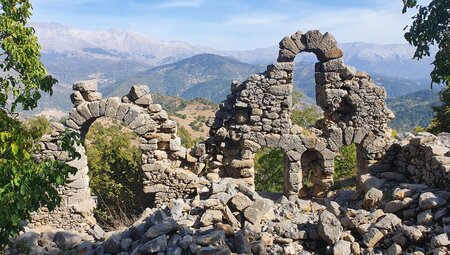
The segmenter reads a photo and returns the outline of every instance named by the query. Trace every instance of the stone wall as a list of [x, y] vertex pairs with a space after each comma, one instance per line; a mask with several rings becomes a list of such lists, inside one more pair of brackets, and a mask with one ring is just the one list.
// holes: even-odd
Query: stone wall
[[[201, 172], [205, 166], [203, 157], [206, 153], [201, 149], [201, 145], [189, 150], [181, 146], [181, 140], [177, 135], [177, 124], [168, 118], [167, 112], [163, 110], [159, 104], [153, 104], [151, 95], [147, 86], [143, 85], [133, 85], [129, 93], [121, 98], [113, 97], [106, 99], [101, 99], [101, 95], [97, 91], [97, 85], [95, 81], [78, 82], [73, 87], [75, 91], [71, 97], [75, 106], [70, 113], [66, 125], [72, 129], [79, 131], [83, 139], [91, 125], [98, 117], [107, 117], [117, 120], [132, 130], [139, 136], [140, 148], [142, 152], [142, 170], [145, 174], [144, 192], [155, 194], [155, 200], [157, 204], [188, 195], [194, 192], [207, 181], [197, 178], [197, 174]], [[93, 93], [96, 97], [90, 97]]]
[[[222, 102], [214, 120], [210, 121], [210, 137], [207, 142], [208, 153], [212, 155], [212, 163], [210, 167], [209, 179], [221, 177], [233, 177], [253, 186], [254, 178], [254, 154], [262, 146], [282, 149], [285, 153], [285, 195], [295, 196], [302, 192], [302, 172], [312, 171], [314, 187], [312, 192], [314, 196], [322, 196], [333, 184], [334, 159], [336, 154], [342, 146], [354, 143], [358, 146], [358, 157], [360, 172], [366, 172], [369, 163], [373, 164], [384, 155], [390, 140], [390, 130], [387, 124], [395, 116], [385, 105], [386, 91], [371, 82], [370, 76], [345, 65], [342, 58], [343, 54], [332, 35], [328, 33], [322, 34], [316, 29], [305, 34], [298, 32], [289, 37], [285, 37], [280, 43], [279, 56], [277, 62], [267, 68], [267, 72], [253, 75], [243, 83], [233, 82], [231, 86], [231, 94]], [[290, 120], [293, 86], [292, 82], [295, 66], [294, 57], [301, 52], [313, 52], [319, 61], [315, 66], [316, 92], [316, 102], [324, 110], [324, 119], [318, 121], [312, 135], [297, 134], [292, 128]], [[314, 160], [313, 169], [302, 169], [302, 161], [304, 166], [310, 166]]]
[[83, 232], [93, 227], [95, 223], [93, 215], [93, 210], [96, 204], [95, 199], [90, 193], [87, 161], [85, 150], [82, 146], [77, 146], [77, 152], [81, 154], [81, 158], [74, 160], [70, 159], [67, 152], [61, 150], [58, 144], [58, 139], [60, 135], [65, 129], [64, 125], [57, 123], [52, 123], [53, 134], [44, 135], [41, 139], [40, 145], [41, 153], [35, 156], [37, 160], [44, 160], [48, 159], [65, 161], [70, 166], [77, 168], [75, 175], [69, 175], [65, 185], [58, 189], [61, 199], [60, 206], [51, 212], [46, 208], [42, 208], [32, 214], [28, 227], [33, 228], [38, 228], [42, 226], [57, 228], [61, 228], [74, 231]]
[[[208, 120], [209, 139], [189, 149], [183, 147], [177, 134], [177, 125], [159, 105], [153, 103], [148, 87], [143, 85], [134, 85], [126, 96], [102, 99], [95, 81], [78, 82], [73, 85], [74, 92], [71, 97], [74, 105], [65, 126], [78, 132], [84, 138], [90, 126], [97, 118], [104, 117], [115, 119], [138, 134], [142, 156], [142, 170], [145, 174], [144, 191], [155, 195], [155, 205], [167, 204], [177, 199], [191, 199], [210, 190], [216, 184], [224, 180], [236, 186], [254, 188], [254, 154], [263, 147], [279, 148], [285, 153], [284, 172], [284, 194], [289, 198], [304, 196], [325, 197], [333, 184], [334, 159], [342, 146], [353, 144], [357, 145], [358, 171], [363, 187], [369, 171], [385, 174], [390, 171], [409, 176], [417, 182], [448, 185], [449, 175], [448, 135], [432, 138], [425, 136], [411, 139], [408, 143], [394, 143], [388, 123], [394, 116], [385, 103], [386, 91], [372, 82], [370, 76], [344, 64], [343, 55], [332, 35], [315, 30], [304, 33], [298, 32], [280, 41], [279, 56], [276, 63], [269, 65], [264, 73], [251, 75], [246, 81], [231, 83], [231, 93], [221, 104], [214, 118]], [[83, 157], [74, 164], [79, 170], [61, 191], [65, 201], [58, 210], [49, 214], [43, 210], [34, 216], [31, 224], [51, 224], [69, 229], [76, 222], [83, 222], [81, 229], [92, 225], [92, 210], [95, 205], [90, 195], [87, 162], [83, 147], [79, 149]], [[302, 52], [313, 52], [319, 61], [315, 66], [316, 102], [324, 112], [324, 117], [305, 133], [291, 123], [294, 64], [295, 56]], [[66, 160], [56, 145], [57, 134], [43, 137], [42, 155], [57, 159]], [[303, 187], [303, 175], [312, 173], [313, 189], [309, 190]], [[62, 218], [70, 217], [67, 228]], [[56, 126], [59, 133], [66, 127]], [[76, 200], [71, 197], [80, 197], [86, 199]]]
[[379, 167], [375, 167], [372, 171], [383, 175], [392, 176], [400, 180], [404, 181], [408, 180], [417, 183], [422, 183], [444, 189], [448, 189], [450, 185], [450, 134], [446, 133], [442, 133], [436, 136], [429, 133], [424, 132], [416, 135], [409, 134], [400, 141], [393, 145], [385, 156], [385, 160], [381, 163]]

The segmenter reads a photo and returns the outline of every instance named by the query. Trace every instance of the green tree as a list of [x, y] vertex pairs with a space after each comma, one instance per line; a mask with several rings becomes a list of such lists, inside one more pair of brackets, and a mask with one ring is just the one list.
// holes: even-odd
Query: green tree
[[300, 109], [295, 109], [292, 111], [290, 116], [292, 123], [298, 125], [302, 127], [306, 127], [313, 126], [316, 122], [321, 117], [321, 113], [317, 110], [317, 108], [310, 106], [312, 107], [307, 107], [303, 109], [299, 110]]
[[195, 144], [195, 142], [194, 140], [187, 129], [182, 126], [179, 126], [178, 131], [177, 129], [177, 134], [180, 138], [181, 139], [181, 143], [184, 147], [188, 148], [192, 148]]
[[39, 139], [45, 134], [49, 134], [52, 130], [50, 122], [44, 117], [43, 116], [39, 116], [36, 118], [28, 119], [24, 122], [22, 124], [23, 128], [30, 134], [34, 140], [38, 140]]
[[[293, 109], [290, 116], [292, 123], [293, 124], [301, 126], [306, 128], [315, 124], [315, 122], [321, 118], [322, 116], [320, 112], [317, 108], [312, 106], [307, 106], [309, 107], [304, 107], [301, 109]], [[304, 96], [302, 92], [294, 89], [292, 97], [292, 101], [294, 106], [299, 106], [302, 104], [301, 101]]]
[[122, 126], [114, 124], [105, 127], [99, 123], [94, 123], [91, 127], [86, 137], [86, 152], [88, 159], [90, 186], [93, 192], [98, 198], [99, 203], [95, 213], [97, 219], [102, 223], [104, 227], [117, 227], [125, 224], [132, 223], [133, 217], [138, 216], [147, 205], [151, 202], [143, 191], [143, 183], [145, 176], [141, 169], [141, 150], [131, 143], [138, 139], [133, 132], [124, 130]]
[[[26, 111], [35, 108], [41, 96], [40, 91], [52, 93], [52, 87], [57, 81], [48, 75], [40, 59], [40, 47], [34, 34], [33, 28], [25, 26], [31, 14], [31, 5], [28, 0], [0, 0], [0, 74], [0, 206], [0, 248], [8, 244], [9, 238], [17, 234], [23, 229], [22, 220], [29, 218], [31, 212], [45, 206], [52, 210], [59, 204], [60, 198], [56, 188], [63, 184], [69, 173], [74, 173], [75, 169], [60, 161], [48, 161], [36, 162], [32, 156], [38, 149], [33, 141], [33, 135], [25, 129], [12, 113], [19, 106]], [[68, 151], [70, 156], [74, 158], [79, 156], [74, 147], [77, 141], [75, 134], [65, 131], [60, 139], [60, 147]]]
[[431, 132], [435, 133], [444, 132], [450, 132], [450, 86], [448, 86], [439, 92], [439, 96], [441, 103], [441, 105], [432, 107], [434, 112], [435, 112], [435, 115], [431, 122], [431, 123], [427, 129]]
[[420, 59], [426, 56], [430, 56], [430, 47], [437, 44], [438, 50], [432, 63], [435, 66], [430, 75], [433, 83], [441, 83], [447, 85], [440, 93], [440, 99], [443, 105], [433, 108], [435, 116], [429, 129], [434, 132], [450, 132], [450, 24], [450, 0], [431, 0], [428, 5], [417, 4], [417, 0], [403, 0], [404, 6], [402, 12], [405, 13], [411, 8], [417, 9], [417, 14], [412, 17], [413, 21], [412, 25], [405, 28], [405, 38], [412, 46], [417, 47], [413, 58]]
[[335, 162], [335, 167], [334, 176], [335, 178], [350, 177], [356, 174], [357, 168], [357, 158], [356, 147], [355, 143], [350, 145], [342, 147], [338, 156], [336, 157]]
[[268, 148], [264, 148], [255, 154], [255, 186], [256, 190], [275, 192], [283, 192], [283, 187], [284, 179], [283, 175], [284, 163], [284, 153], [280, 149]]

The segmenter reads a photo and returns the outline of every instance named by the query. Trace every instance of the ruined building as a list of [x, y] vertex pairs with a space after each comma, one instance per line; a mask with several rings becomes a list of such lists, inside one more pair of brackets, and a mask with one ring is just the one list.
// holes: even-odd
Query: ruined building
[[[342, 216], [341, 212], [328, 216], [318, 212], [330, 210], [330, 189], [333, 185], [334, 160], [342, 146], [353, 144], [357, 146], [358, 185], [360, 204], [356, 206], [372, 209], [380, 207], [379, 190], [383, 188], [384, 179], [400, 183], [414, 182], [426, 184], [443, 190], [438, 205], [426, 209], [445, 208], [444, 214], [448, 212], [450, 173], [450, 137], [447, 133], [436, 136], [424, 133], [417, 137], [411, 136], [399, 141], [392, 138], [389, 123], [395, 116], [385, 103], [386, 91], [372, 82], [369, 74], [345, 65], [342, 52], [331, 34], [315, 30], [304, 33], [298, 32], [281, 40], [278, 60], [263, 73], [251, 75], [246, 81], [231, 83], [231, 92], [221, 104], [214, 117], [206, 122], [210, 129], [208, 139], [192, 148], [183, 148], [177, 133], [177, 125], [158, 104], [154, 104], [147, 86], [136, 85], [122, 98], [114, 97], [102, 99], [94, 80], [75, 83], [72, 98], [74, 106], [64, 127], [56, 125], [57, 133], [42, 138], [43, 157], [65, 160], [79, 169], [76, 175], [70, 178], [61, 191], [63, 203], [56, 211], [48, 213], [44, 208], [34, 215], [29, 227], [47, 225], [68, 230], [93, 232], [94, 220], [91, 213], [96, 204], [90, 193], [87, 162], [83, 147], [78, 148], [82, 155], [81, 159], [70, 161], [56, 145], [57, 136], [65, 127], [80, 132], [83, 139], [93, 121], [100, 117], [109, 117], [119, 121], [134, 131], [139, 137], [143, 164], [141, 168], [147, 177], [144, 183], [145, 192], [153, 195], [157, 206], [172, 204], [176, 201], [192, 201], [199, 198], [199, 194], [210, 194], [201, 198], [203, 205], [209, 199], [220, 199], [214, 189], [225, 182], [250, 198], [249, 207], [239, 208], [233, 215], [226, 205], [213, 211], [220, 211], [217, 222], [222, 222], [222, 218], [237, 231], [244, 228], [245, 222], [258, 226], [265, 217], [255, 215], [265, 207], [274, 207], [268, 202], [259, 202], [260, 206], [254, 205], [259, 198], [253, 191], [255, 182], [254, 161], [255, 153], [263, 147], [278, 148], [284, 152], [284, 195], [287, 200], [296, 201], [300, 198], [316, 198], [327, 204], [316, 211], [319, 235], [299, 238], [288, 237], [290, 241], [321, 238], [334, 249], [341, 241], [350, 243], [353, 255], [357, 248], [358, 241], [353, 238], [328, 237], [322, 225], [328, 220], [342, 228], [337, 217]], [[314, 53], [319, 61], [315, 64], [316, 102], [323, 110], [325, 116], [306, 132], [291, 124], [290, 115], [292, 108], [293, 79], [296, 55], [303, 52]], [[360, 242], [370, 249], [385, 235], [386, 239], [394, 229], [367, 228], [361, 236], [371, 235]], [[356, 208], [344, 216], [351, 220], [356, 217], [369, 217], [369, 211], [356, 213]], [[303, 175], [312, 175], [312, 190], [303, 186]], [[436, 236], [449, 226], [441, 216]], [[438, 244], [430, 245], [431, 233], [426, 248], [440, 248]], [[379, 237], [378, 231], [383, 235], [372, 245], [371, 237]], [[205, 227], [206, 216], [198, 216]], [[252, 214], [247, 209], [252, 207], [259, 208]], [[208, 212], [208, 206], [201, 207]], [[387, 243], [387, 247], [397, 247]], [[230, 197], [237, 195], [231, 192]]]

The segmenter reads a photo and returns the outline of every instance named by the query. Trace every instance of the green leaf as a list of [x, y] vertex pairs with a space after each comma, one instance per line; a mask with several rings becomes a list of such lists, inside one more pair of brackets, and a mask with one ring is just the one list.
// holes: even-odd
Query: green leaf
[[11, 143], [11, 150], [14, 156], [17, 155], [19, 148], [16, 143]]

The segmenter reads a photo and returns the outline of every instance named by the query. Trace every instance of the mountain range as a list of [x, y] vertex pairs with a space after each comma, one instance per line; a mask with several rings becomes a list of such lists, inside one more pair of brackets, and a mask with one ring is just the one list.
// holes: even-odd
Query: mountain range
[[[264, 71], [266, 65], [274, 62], [277, 56], [278, 46], [273, 47], [239, 51], [224, 51], [201, 45], [193, 45], [185, 42], [156, 40], [137, 33], [116, 30], [90, 31], [72, 28], [56, 23], [32, 23], [42, 48], [42, 59], [49, 72], [60, 81], [54, 88], [54, 95], [50, 97], [45, 96], [41, 102], [38, 111], [50, 108], [66, 111], [72, 106], [68, 96], [71, 92], [71, 85], [74, 81], [94, 78], [100, 81], [99, 90], [106, 96], [126, 94], [132, 84], [148, 84], [152, 93], [180, 96], [189, 99], [199, 97], [207, 98], [215, 102], [223, 100], [229, 92], [230, 83], [234, 79], [243, 80], [251, 74]], [[371, 74], [376, 83], [386, 88], [389, 98], [394, 99], [411, 93], [429, 88], [430, 59], [412, 60], [414, 48], [406, 44], [398, 44], [382, 45], [370, 43], [356, 42], [340, 44], [346, 63]], [[295, 86], [305, 94], [307, 99], [315, 97], [314, 74], [314, 64], [317, 60], [313, 54], [300, 54], [296, 59], [297, 64], [294, 79]]]

